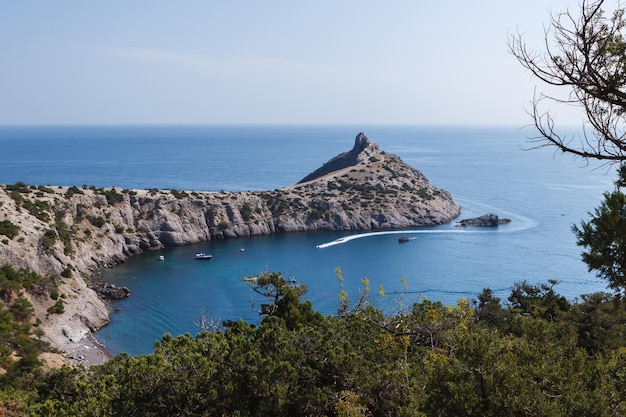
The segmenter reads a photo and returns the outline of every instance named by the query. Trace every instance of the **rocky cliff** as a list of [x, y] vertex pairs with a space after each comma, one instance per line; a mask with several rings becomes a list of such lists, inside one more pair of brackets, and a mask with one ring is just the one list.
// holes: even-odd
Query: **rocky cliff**
[[[294, 186], [263, 192], [197, 192], [170, 190], [143, 190], [29, 186], [22, 184], [0, 186], [0, 264], [28, 268], [41, 274], [58, 274], [64, 277], [59, 292], [66, 294], [64, 313], [59, 315], [41, 314], [42, 326], [52, 344], [60, 345], [67, 338], [74, 339], [107, 323], [107, 307], [86, 284], [98, 268], [115, 265], [132, 255], [169, 246], [190, 244], [215, 239], [310, 230], [348, 231], [430, 226], [449, 222], [460, 214], [460, 208], [452, 199], [449, 193], [430, 184], [421, 172], [407, 165], [398, 156], [382, 151], [362, 134], [358, 134], [353, 149], [332, 159]], [[48, 308], [50, 303], [34, 301], [36, 309]]]

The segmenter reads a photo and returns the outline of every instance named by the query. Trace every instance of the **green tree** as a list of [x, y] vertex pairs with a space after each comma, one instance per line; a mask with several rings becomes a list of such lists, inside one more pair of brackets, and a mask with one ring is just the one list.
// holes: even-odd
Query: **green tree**
[[560, 295], [554, 291], [554, 287], [558, 282], [554, 280], [548, 280], [548, 284], [541, 284], [538, 286], [531, 285], [526, 282], [516, 283], [508, 299], [511, 304], [511, 308], [514, 313], [522, 315], [529, 315], [551, 321], [555, 321], [561, 318], [570, 308], [570, 304], [564, 296]]
[[612, 192], [604, 192], [604, 200], [591, 216], [591, 220], [581, 222], [580, 227], [573, 226], [573, 230], [577, 238], [577, 244], [587, 249], [582, 253], [582, 259], [588, 266], [589, 271], [596, 271], [597, 276], [608, 281], [608, 287], [612, 289], [616, 297], [623, 299], [626, 295], [626, 195], [620, 190], [626, 183], [626, 165], [622, 165], [619, 170], [619, 178], [615, 181], [616, 189]]
[[501, 307], [500, 298], [495, 296], [490, 288], [485, 288], [478, 296], [478, 301], [474, 300], [475, 309], [474, 318], [478, 322], [496, 326], [502, 323], [506, 318], [506, 311]]
[[626, 344], [626, 311], [622, 308], [616, 308], [614, 302], [613, 296], [608, 293], [595, 293], [581, 296], [583, 302], [574, 304], [568, 315], [568, 320], [572, 322], [578, 336], [578, 346], [584, 348], [591, 354], [596, 354], [599, 352], [605, 352], [622, 347]]
[[311, 324], [319, 322], [322, 316], [318, 313], [315, 313], [310, 302], [300, 302], [300, 298], [306, 294], [307, 288], [305, 284], [293, 284], [282, 277], [282, 273], [263, 273], [255, 280], [248, 282], [252, 290], [270, 300], [272, 302], [261, 304], [260, 314], [265, 315], [272, 315], [281, 317], [286, 320], [290, 327], [296, 327], [306, 323]]

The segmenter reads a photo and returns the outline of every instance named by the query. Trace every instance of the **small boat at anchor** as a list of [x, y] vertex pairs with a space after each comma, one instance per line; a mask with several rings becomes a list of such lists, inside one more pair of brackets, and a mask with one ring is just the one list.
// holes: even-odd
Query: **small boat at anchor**
[[208, 260], [212, 259], [212, 254], [201, 252], [197, 253], [196, 253], [194, 258], [197, 260]]
[[412, 239], [408, 236], [403, 236], [398, 239], [398, 242], [401, 243], [409, 242]]

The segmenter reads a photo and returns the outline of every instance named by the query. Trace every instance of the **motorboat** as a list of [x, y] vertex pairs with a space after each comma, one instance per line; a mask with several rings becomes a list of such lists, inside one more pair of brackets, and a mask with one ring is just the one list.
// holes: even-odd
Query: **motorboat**
[[195, 254], [195, 259], [198, 260], [208, 260], [212, 259], [212, 254], [201, 252]]

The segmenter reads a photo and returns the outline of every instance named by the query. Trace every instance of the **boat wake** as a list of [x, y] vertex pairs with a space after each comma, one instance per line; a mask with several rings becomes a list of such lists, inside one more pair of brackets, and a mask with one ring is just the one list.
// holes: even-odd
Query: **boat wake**
[[346, 243], [352, 240], [376, 236], [396, 234], [401, 234], [405, 235], [412, 234], [431, 234], [454, 233], [475, 233], [475, 232], [462, 229], [456, 230], [400, 230], [376, 232], [371, 232], [365, 233], [342, 237], [337, 239], [330, 242], [320, 244], [315, 247], [321, 249], [341, 244]]
[[404, 235], [417, 234], [469, 234], [492, 233], [496, 232], [499, 233], [505, 232], [506, 233], [518, 232], [530, 229], [536, 226], [536, 222], [530, 219], [520, 216], [513, 216], [517, 218], [514, 228], [507, 225], [495, 228], [487, 227], [483, 228], [479, 227], [464, 228], [460, 227], [456, 227], [452, 229], [437, 229], [415, 230], [395, 230], [372, 232], [364, 233], [341, 237], [335, 240], [317, 245], [316, 248], [321, 249], [345, 243], [357, 239], [385, 235], [400, 234]]
[[400, 234], [404, 235], [417, 234], [467, 234], [490, 233], [510, 233], [523, 231], [531, 229], [537, 226], [536, 221], [520, 214], [500, 209], [502, 208], [482, 204], [472, 200], [463, 200], [464, 205], [472, 207], [473, 213], [468, 214], [467, 217], [472, 217], [481, 212], [498, 212], [505, 217], [512, 219], [512, 223], [494, 228], [490, 227], [473, 227], [467, 228], [459, 227], [449, 228], [445, 224], [443, 229], [439, 228], [435, 229], [407, 230], [394, 230], [370, 232], [341, 237], [335, 240], [317, 245], [316, 248], [321, 249], [345, 243], [357, 239], [372, 237], [383, 235]]

